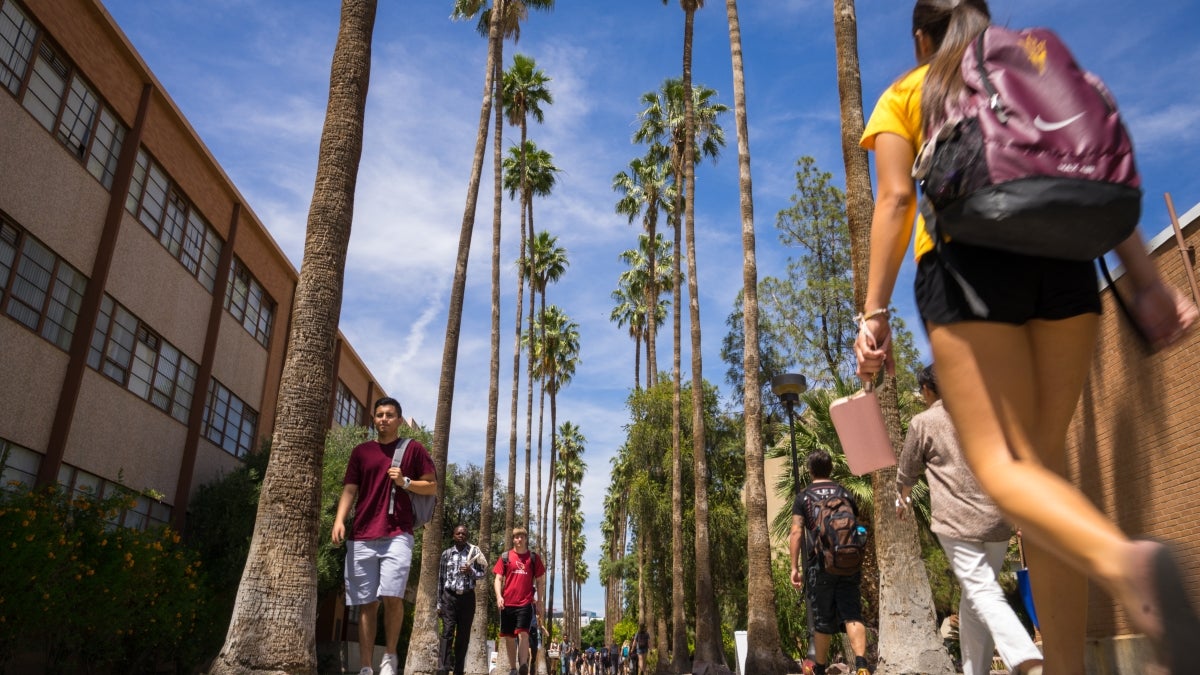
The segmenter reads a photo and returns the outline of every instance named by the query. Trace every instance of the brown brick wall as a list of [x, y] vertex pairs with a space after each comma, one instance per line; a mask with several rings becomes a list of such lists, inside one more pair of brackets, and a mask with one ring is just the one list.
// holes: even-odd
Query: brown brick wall
[[[1162, 353], [1151, 355], [1140, 345], [1126, 319], [1121, 315], [1109, 289], [1105, 291], [1099, 343], [1092, 370], [1069, 433], [1068, 443], [1072, 474], [1084, 491], [1131, 536], [1157, 538], [1172, 542], [1180, 557], [1192, 599], [1200, 598], [1200, 456], [1200, 390], [1196, 389], [1200, 368], [1200, 331], [1193, 331], [1183, 342]], [[1089, 614], [1089, 635], [1097, 638], [1132, 632], [1121, 611], [1093, 584]], [[1163, 277], [1190, 296], [1185, 268], [1175, 241], [1171, 236], [1151, 254]], [[1183, 229], [1188, 246], [1196, 246], [1200, 237], [1200, 218], [1193, 216]], [[1123, 297], [1130, 297], [1124, 279], [1116, 280]]]

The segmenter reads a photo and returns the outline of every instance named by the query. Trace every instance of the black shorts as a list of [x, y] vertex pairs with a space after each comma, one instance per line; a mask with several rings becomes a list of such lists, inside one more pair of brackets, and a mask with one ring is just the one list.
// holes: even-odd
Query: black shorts
[[[1100, 313], [1101, 307], [1095, 264], [1091, 261], [1072, 261], [1023, 255], [986, 248], [946, 242], [940, 251], [931, 251], [920, 257], [914, 285], [917, 307], [924, 323], [938, 325], [969, 321], [985, 321], [1021, 325], [1033, 319], [1058, 320], [1089, 313]], [[963, 277], [987, 307], [987, 316], [981, 316], [972, 309], [961, 285], [948, 267]]]
[[501, 610], [499, 635], [503, 637], [512, 637], [520, 633], [529, 633], [533, 612], [533, 604], [511, 607], [506, 606]]
[[861, 608], [860, 590], [861, 573], [845, 576], [828, 574], [818, 570], [811, 580], [810, 595], [810, 608], [813, 613], [814, 631], [831, 635], [844, 631], [844, 622], [853, 621], [864, 623]]

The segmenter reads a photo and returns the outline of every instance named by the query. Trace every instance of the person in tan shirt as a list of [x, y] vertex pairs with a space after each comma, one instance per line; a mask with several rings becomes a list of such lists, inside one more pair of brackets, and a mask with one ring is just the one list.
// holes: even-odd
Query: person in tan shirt
[[991, 670], [993, 650], [998, 649], [1003, 660], [1017, 673], [1041, 673], [1042, 656], [1006, 599], [997, 579], [1005, 558], [1012, 529], [993, 502], [985, 495], [966, 464], [952, 423], [941, 402], [933, 366], [927, 366], [918, 376], [920, 390], [928, 409], [912, 418], [898, 467], [897, 478], [899, 495], [896, 504], [898, 514], [904, 516], [911, 501], [911, 491], [922, 473], [927, 474], [931, 503], [931, 529], [937, 537], [962, 588], [959, 609], [959, 633], [964, 675], [987, 675]]

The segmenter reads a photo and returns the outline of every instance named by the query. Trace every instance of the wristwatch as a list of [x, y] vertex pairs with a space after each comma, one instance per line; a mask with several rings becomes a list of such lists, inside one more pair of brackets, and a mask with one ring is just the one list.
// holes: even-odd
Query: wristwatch
[[410, 478], [404, 475], [402, 488], [407, 491], [410, 487], [411, 482], [412, 482]]

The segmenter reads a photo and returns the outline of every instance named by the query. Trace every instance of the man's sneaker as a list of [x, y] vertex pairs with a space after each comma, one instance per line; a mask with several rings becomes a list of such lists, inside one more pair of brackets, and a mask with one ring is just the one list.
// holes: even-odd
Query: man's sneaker
[[529, 668], [527, 664], [523, 664], [519, 666], [518, 675], [528, 675]]
[[364, 667], [359, 670], [359, 675], [374, 675], [374, 670], [370, 667]]
[[398, 669], [398, 655], [394, 654], [385, 654], [382, 660], [379, 675], [397, 675]]

